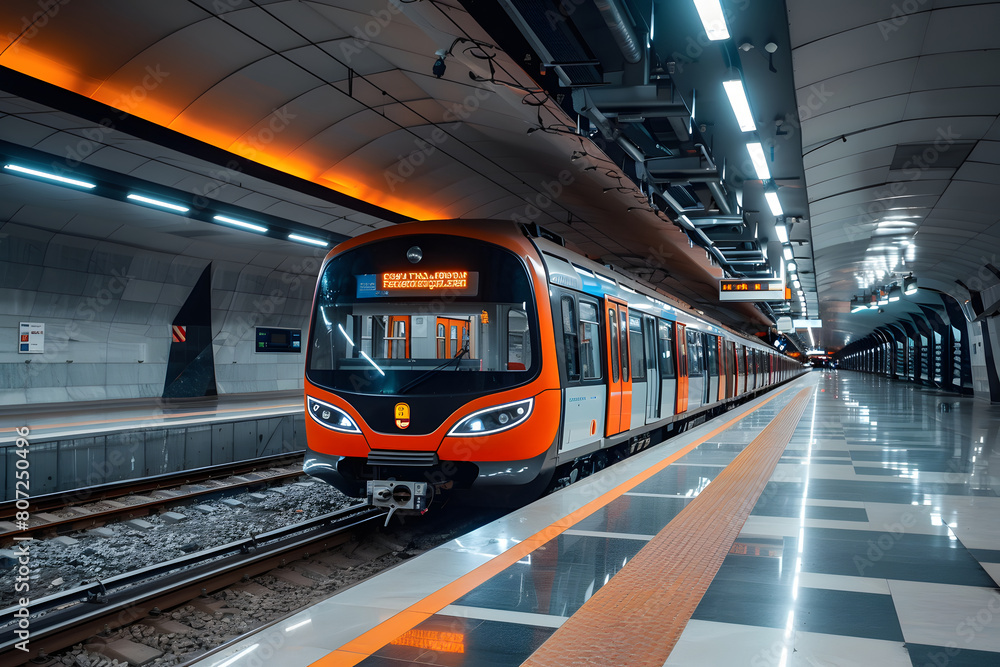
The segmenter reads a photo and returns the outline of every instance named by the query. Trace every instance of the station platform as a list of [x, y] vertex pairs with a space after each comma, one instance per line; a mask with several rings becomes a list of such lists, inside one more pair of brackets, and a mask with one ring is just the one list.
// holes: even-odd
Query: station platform
[[249, 394], [236, 394], [190, 399], [131, 399], [127, 400], [45, 404], [34, 406], [17, 405], [0, 407], [0, 445], [18, 437], [12, 430], [27, 426], [35, 438], [70, 438], [144, 428], [210, 423], [244, 417], [276, 416], [298, 413], [304, 410], [301, 390]]
[[235, 394], [193, 399], [135, 399], [86, 403], [0, 406], [0, 501], [13, 498], [15, 477], [6, 467], [15, 461], [11, 452], [24, 428], [28, 429], [32, 466], [32, 493], [36, 495], [97, 486], [102, 484], [187, 470], [305, 449], [303, 396], [301, 390], [245, 394]]
[[1000, 444], [1000, 409], [974, 400], [858, 373], [815, 371], [747, 404], [257, 632], [200, 660], [199, 667], [234, 667], [243, 665], [403, 667], [407, 665], [532, 666], [878, 665], [888, 667], [1000, 665]]

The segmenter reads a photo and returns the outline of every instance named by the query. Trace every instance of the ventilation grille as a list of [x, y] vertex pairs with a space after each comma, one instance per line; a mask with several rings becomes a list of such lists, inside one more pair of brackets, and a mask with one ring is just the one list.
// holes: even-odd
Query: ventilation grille
[[427, 467], [437, 465], [439, 462], [436, 452], [393, 451], [390, 450], [372, 450], [369, 454], [367, 461], [368, 465], [418, 467]]

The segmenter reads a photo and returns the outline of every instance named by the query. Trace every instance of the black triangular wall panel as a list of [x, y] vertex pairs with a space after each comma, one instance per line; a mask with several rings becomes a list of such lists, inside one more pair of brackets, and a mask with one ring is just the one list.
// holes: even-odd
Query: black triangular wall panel
[[186, 327], [186, 341], [171, 343], [163, 394], [163, 398], [201, 397], [217, 395], [212, 339], [211, 308], [211, 263], [205, 269], [171, 324]]

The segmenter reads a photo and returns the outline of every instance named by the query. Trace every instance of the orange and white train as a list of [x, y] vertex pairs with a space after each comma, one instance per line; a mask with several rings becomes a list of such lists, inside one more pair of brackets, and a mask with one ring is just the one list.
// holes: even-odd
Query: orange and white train
[[520, 503], [536, 497], [553, 484], [563, 483], [628, 455], [702, 417], [708, 417], [807, 370], [802, 365], [756, 339], [747, 338], [663, 301], [660, 294], [514, 222], [455, 220], [407, 223], [369, 233], [339, 244], [327, 256], [317, 281], [305, 368], [308, 451], [303, 469], [348, 494], [386, 508], [423, 511], [441, 492], [455, 492], [488, 502]]

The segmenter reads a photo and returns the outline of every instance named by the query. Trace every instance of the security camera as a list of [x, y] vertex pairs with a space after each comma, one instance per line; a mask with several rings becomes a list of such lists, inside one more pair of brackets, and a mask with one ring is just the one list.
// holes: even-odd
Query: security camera
[[435, 51], [435, 55], [437, 58], [432, 68], [432, 72], [437, 78], [441, 78], [444, 74], [446, 70], [445, 59], [449, 52], [445, 49], [439, 49]]

